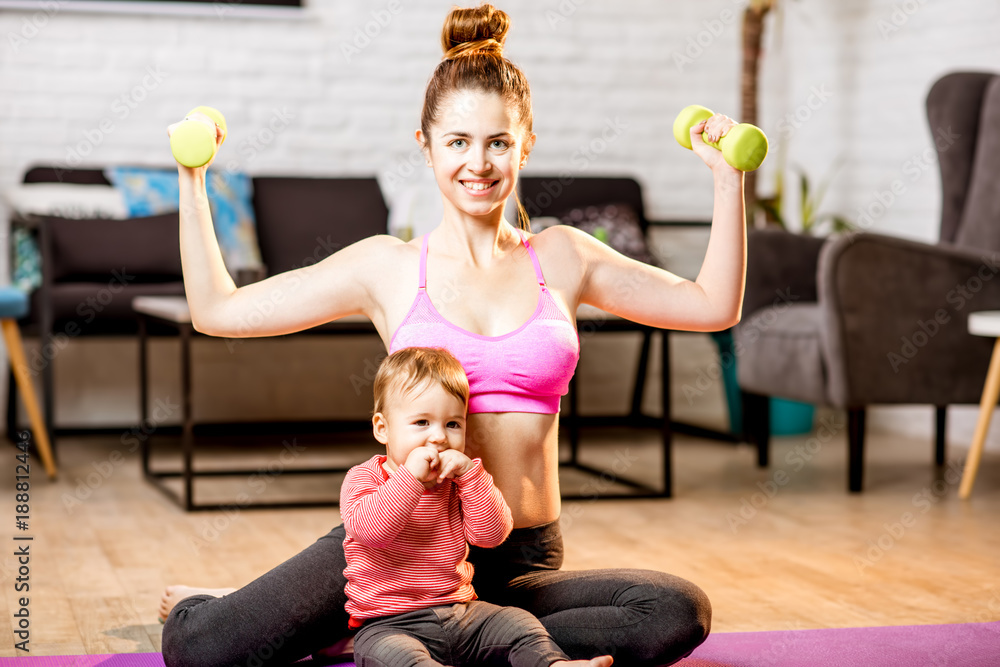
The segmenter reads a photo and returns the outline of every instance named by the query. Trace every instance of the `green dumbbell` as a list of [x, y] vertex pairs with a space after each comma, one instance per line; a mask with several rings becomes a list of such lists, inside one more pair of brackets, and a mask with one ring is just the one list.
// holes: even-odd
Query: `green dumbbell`
[[[722, 151], [725, 161], [734, 168], [746, 172], [756, 170], [767, 156], [768, 142], [766, 135], [757, 126], [743, 123], [733, 127], [721, 138], [715, 142], [705, 142], [706, 144]], [[700, 105], [691, 105], [682, 110], [675, 119], [673, 126], [673, 133], [677, 141], [685, 148], [692, 149], [690, 134], [691, 128], [714, 115], [712, 111]]]
[[185, 120], [174, 129], [170, 136], [170, 142], [172, 153], [178, 163], [190, 168], [200, 167], [208, 163], [216, 153], [216, 130], [203, 121], [189, 119], [194, 113], [200, 113], [209, 117], [222, 131], [223, 143], [227, 134], [227, 129], [225, 119], [221, 112], [211, 107], [199, 106], [188, 113]]

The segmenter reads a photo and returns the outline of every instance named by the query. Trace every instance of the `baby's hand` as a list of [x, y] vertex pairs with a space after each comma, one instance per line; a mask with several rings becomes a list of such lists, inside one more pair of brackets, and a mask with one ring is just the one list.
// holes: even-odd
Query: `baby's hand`
[[438, 481], [438, 470], [440, 466], [440, 461], [438, 451], [432, 447], [424, 446], [416, 448], [410, 452], [404, 465], [418, 481], [419, 481], [428, 489], [436, 485]]
[[463, 475], [471, 469], [473, 465], [472, 460], [462, 452], [452, 449], [443, 451], [439, 454], [440, 468], [437, 477], [437, 482], [439, 483], [448, 478], [453, 478]]

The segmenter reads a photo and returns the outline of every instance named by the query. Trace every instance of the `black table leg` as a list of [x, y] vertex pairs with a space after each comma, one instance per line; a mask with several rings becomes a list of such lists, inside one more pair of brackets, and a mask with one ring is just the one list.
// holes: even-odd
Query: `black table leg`
[[149, 465], [150, 453], [149, 433], [146, 433], [146, 426], [148, 415], [148, 342], [147, 321], [145, 316], [141, 314], [138, 317], [139, 349], [139, 404], [140, 419], [136, 436], [140, 438], [142, 443], [142, 469], [144, 475], [148, 475], [150, 471]]
[[193, 497], [193, 479], [192, 468], [193, 446], [193, 419], [191, 405], [191, 370], [190, 355], [191, 325], [183, 322], [180, 326], [182, 397], [182, 432], [183, 466], [184, 504], [186, 510], [190, 511], [194, 508]]
[[569, 464], [574, 465], [578, 463], [579, 441], [580, 429], [579, 424], [577, 375], [575, 372], [569, 383], [569, 410], [570, 414], [569, 425], [570, 457]]
[[662, 359], [661, 366], [662, 402], [662, 444], [663, 466], [663, 496], [672, 497], [672, 437], [670, 365], [669, 330], [661, 330]]

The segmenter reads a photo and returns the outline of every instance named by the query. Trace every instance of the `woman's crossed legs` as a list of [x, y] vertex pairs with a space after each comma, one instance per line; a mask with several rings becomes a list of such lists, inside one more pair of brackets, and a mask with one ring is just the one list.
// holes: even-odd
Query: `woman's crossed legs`
[[[673, 575], [647, 570], [623, 569], [560, 571], [561, 547], [557, 521], [538, 528], [517, 529], [499, 549], [470, 551], [470, 558], [478, 569], [474, 585], [480, 598], [497, 604], [520, 606], [535, 614], [560, 646], [572, 659], [588, 659], [601, 654], [612, 654], [617, 664], [640, 666], [669, 665], [690, 653], [709, 633], [711, 610], [706, 595], [696, 586]], [[239, 590], [222, 597], [198, 595], [181, 600], [170, 613], [163, 630], [162, 652], [167, 667], [262, 667], [287, 664], [325, 648], [347, 635], [343, 570], [346, 565], [343, 552], [344, 528], [340, 525], [309, 547]], [[504, 570], [491, 566], [504, 561]]]

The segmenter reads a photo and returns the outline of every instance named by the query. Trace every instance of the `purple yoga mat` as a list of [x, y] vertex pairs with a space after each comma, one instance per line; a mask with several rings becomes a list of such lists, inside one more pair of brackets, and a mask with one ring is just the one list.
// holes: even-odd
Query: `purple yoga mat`
[[[870, 667], [997, 667], [1000, 663], [1000, 621], [988, 623], [941, 625], [878, 627], [712, 634], [691, 656], [678, 663], [679, 667], [842, 667], [846, 665]], [[135, 654], [0, 658], [0, 667], [165, 667], [159, 653]], [[301, 661], [298, 665], [308, 667], [312, 661]], [[354, 667], [354, 663], [346, 663], [341, 667]]]
[[[0, 658], [0, 667], [164, 667], [164, 662], [160, 653], [129, 653], [129, 654], [61, 656]], [[297, 666], [306, 667], [323, 664], [306, 659], [292, 664]], [[342, 663], [336, 667], [355, 667], [355, 663]]]
[[943, 625], [873, 627], [712, 634], [691, 656], [677, 664], [681, 667], [841, 667], [847, 665], [874, 667], [995, 667], [1000, 665], [1000, 620], [999, 622]]

